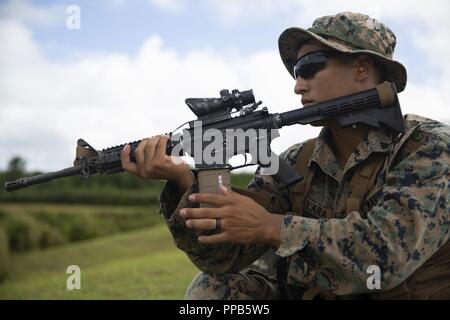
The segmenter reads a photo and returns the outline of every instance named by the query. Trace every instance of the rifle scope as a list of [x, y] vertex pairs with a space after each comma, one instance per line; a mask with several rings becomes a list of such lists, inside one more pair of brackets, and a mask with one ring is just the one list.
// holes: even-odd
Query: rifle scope
[[230, 113], [232, 109], [240, 110], [242, 107], [255, 102], [255, 98], [252, 90], [240, 91], [236, 89], [230, 93], [226, 88], [220, 91], [221, 98], [189, 98], [185, 99], [185, 102], [194, 114], [200, 119], [200, 118], [208, 116], [208, 117], [220, 114]]

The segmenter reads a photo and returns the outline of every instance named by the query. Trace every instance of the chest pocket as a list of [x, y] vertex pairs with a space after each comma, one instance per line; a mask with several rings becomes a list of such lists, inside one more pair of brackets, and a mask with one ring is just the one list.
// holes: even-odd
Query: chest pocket
[[[350, 180], [351, 193], [345, 202], [345, 207], [338, 211], [348, 213], [354, 211], [367, 212], [375, 203], [374, 199], [377, 193], [374, 188], [379, 174], [386, 162], [386, 155], [382, 153], [374, 153], [365, 161], [364, 165], [358, 167]], [[309, 162], [312, 156], [315, 147], [316, 139], [312, 139], [307, 141], [297, 157], [295, 168], [298, 173], [304, 177], [302, 181], [290, 188], [289, 196], [292, 207], [292, 211], [299, 215], [305, 215], [305, 207], [308, 211], [320, 212], [320, 217], [327, 219], [335, 218], [336, 214], [332, 208], [326, 208], [308, 199], [307, 198], [316, 170], [315, 166], [313, 163], [308, 167]]]

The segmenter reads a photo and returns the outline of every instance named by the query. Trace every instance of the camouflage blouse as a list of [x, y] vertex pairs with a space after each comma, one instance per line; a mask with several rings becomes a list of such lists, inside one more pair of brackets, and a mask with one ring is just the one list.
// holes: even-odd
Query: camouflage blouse
[[[293, 211], [288, 191], [280, 189], [270, 176], [261, 176], [258, 169], [248, 188], [252, 190], [264, 190], [276, 195], [281, 201], [284, 216], [281, 226], [281, 245], [275, 249], [278, 256], [288, 258], [288, 284], [304, 287], [319, 287], [334, 294], [343, 295], [367, 292], [367, 268], [373, 264], [381, 269], [381, 290], [388, 290], [400, 284], [407, 278], [448, 241], [450, 221], [450, 127], [440, 122], [408, 114], [405, 118], [406, 129], [413, 133], [410, 138], [423, 141], [419, 148], [410, 154], [405, 154], [394, 166], [379, 173], [372, 202], [365, 210], [345, 212], [345, 203], [351, 192], [351, 178], [357, 167], [365, 165], [367, 158], [374, 153], [392, 154], [397, 149], [392, 137], [381, 130], [372, 130], [356, 148], [344, 168], [340, 166], [329, 143], [328, 129], [324, 128], [317, 139], [314, 151], [309, 163], [317, 168], [305, 201], [304, 212], [300, 215]], [[244, 245], [227, 243], [218, 245], [200, 244], [196, 239], [198, 233], [187, 228], [179, 213], [180, 208], [193, 206], [186, 198], [198, 189], [195, 182], [192, 188], [182, 195], [174, 184], [168, 182], [160, 194], [161, 210], [177, 247], [184, 251], [199, 269], [208, 273], [236, 272], [247, 267], [270, 248], [268, 244]], [[291, 147], [279, 156], [294, 167], [298, 153], [302, 150], [303, 142]]]

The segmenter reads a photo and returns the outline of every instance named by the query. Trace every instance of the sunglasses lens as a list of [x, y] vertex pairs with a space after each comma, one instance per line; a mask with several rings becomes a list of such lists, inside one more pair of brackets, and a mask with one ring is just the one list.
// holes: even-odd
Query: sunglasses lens
[[296, 80], [299, 77], [306, 79], [312, 78], [317, 72], [325, 68], [327, 59], [325, 55], [321, 52], [313, 52], [302, 57], [297, 60], [294, 66], [294, 75]]
[[316, 73], [324, 68], [326, 64], [327, 63], [323, 62], [321, 63], [310, 63], [302, 65], [297, 68], [294, 69], [295, 78], [297, 79], [299, 76], [304, 79], [309, 79], [313, 77]]

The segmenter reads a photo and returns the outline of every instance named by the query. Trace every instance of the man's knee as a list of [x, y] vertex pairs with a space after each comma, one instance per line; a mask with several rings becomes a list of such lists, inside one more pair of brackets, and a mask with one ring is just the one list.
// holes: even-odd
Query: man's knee
[[220, 300], [230, 299], [231, 288], [230, 287], [230, 278], [234, 275], [230, 274], [211, 275], [203, 272], [199, 272], [194, 278], [191, 283], [188, 287], [185, 295], [185, 299], [192, 300], [205, 300], [209, 299]]
[[236, 300], [259, 299], [273, 299], [277, 297], [277, 292], [273, 284], [267, 281], [266, 277], [262, 277], [261, 275], [243, 273], [241, 272], [237, 273], [215, 274], [213, 275], [200, 272], [195, 277], [187, 289], [185, 296], [185, 299], [192, 300], [204, 300], [208, 299], [221, 300]]

